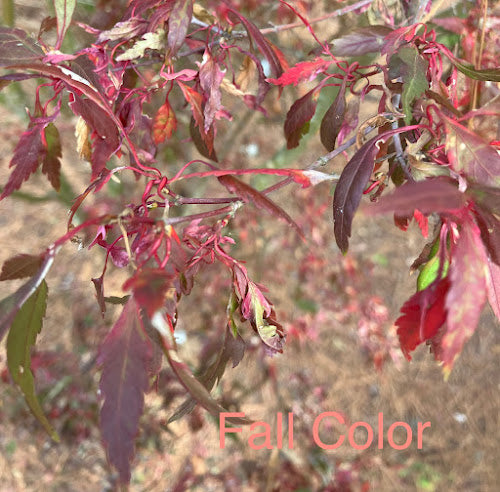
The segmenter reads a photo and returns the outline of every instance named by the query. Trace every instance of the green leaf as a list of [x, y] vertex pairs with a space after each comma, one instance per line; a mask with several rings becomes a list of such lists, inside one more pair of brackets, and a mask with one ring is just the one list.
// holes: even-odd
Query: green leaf
[[[429, 255], [429, 260], [421, 267], [419, 275], [417, 279], [417, 291], [421, 291], [425, 289], [435, 281], [439, 273], [440, 265], [440, 255], [438, 254], [440, 245], [439, 236], [434, 244]], [[446, 277], [449, 267], [449, 261], [446, 259], [442, 269], [441, 279], [442, 278]]]
[[412, 115], [411, 109], [413, 102], [429, 88], [429, 84], [427, 77], [428, 62], [421, 56], [416, 47], [412, 46], [404, 46], [390, 59], [390, 76], [394, 78], [400, 76], [403, 82], [402, 105], [406, 124], [410, 124]]
[[76, 0], [54, 0], [54, 4], [56, 15], [57, 20], [58, 42], [59, 47], [63, 40], [67, 30], [71, 23], [71, 21], [75, 8], [76, 4]]
[[7, 340], [7, 361], [9, 370], [13, 380], [20, 388], [31, 411], [43, 426], [47, 432], [55, 441], [59, 441], [59, 437], [48, 421], [35, 394], [33, 374], [31, 370], [31, 347], [35, 345], [36, 339], [42, 328], [42, 320], [45, 314], [48, 289], [44, 279], [38, 288], [28, 299], [17, 313], [11, 326]]
[[451, 59], [452, 63], [454, 64], [457, 69], [470, 78], [477, 80], [484, 81], [489, 81], [500, 82], [500, 67], [488, 69], [475, 69], [472, 65], [464, 64], [455, 59]]
[[139, 40], [130, 48], [116, 58], [117, 61], [127, 61], [143, 57], [146, 49], [157, 50], [161, 50], [165, 48], [165, 31], [160, 28], [155, 32], [148, 32], [143, 35], [141, 40]]

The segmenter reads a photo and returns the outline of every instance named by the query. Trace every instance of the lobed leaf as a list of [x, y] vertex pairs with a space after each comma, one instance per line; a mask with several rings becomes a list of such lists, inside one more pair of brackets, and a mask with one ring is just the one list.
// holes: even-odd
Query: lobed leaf
[[138, 307], [133, 297], [128, 300], [120, 316], [103, 342], [99, 350], [98, 363], [102, 367], [102, 372], [99, 388], [103, 401], [100, 413], [100, 427], [109, 462], [118, 470], [120, 483], [129, 483], [131, 476], [131, 462], [134, 456], [134, 441], [138, 432], [139, 420], [143, 412], [144, 396], [149, 387], [148, 372], [152, 356], [152, 345], [145, 332], [140, 319]]
[[13, 320], [7, 339], [7, 364], [13, 380], [20, 388], [31, 411], [54, 441], [59, 441], [59, 437], [48, 421], [36, 396], [33, 374], [31, 368], [31, 349], [35, 344], [37, 336], [40, 332], [45, 314], [48, 289], [44, 279], [18, 311]]
[[359, 205], [364, 190], [372, 172], [374, 165], [375, 157], [378, 151], [376, 143], [380, 137], [376, 136], [365, 143], [353, 156], [343, 170], [335, 189], [333, 204], [334, 232], [337, 244], [344, 254], [348, 248], [348, 241], [351, 234], [351, 227], [354, 215]]

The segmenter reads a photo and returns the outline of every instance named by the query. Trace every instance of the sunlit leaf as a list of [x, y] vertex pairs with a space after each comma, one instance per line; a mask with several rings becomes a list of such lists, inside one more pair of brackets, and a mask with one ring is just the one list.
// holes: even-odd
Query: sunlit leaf
[[46, 311], [47, 285], [44, 279], [35, 291], [26, 301], [14, 317], [7, 339], [7, 362], [12, 379], [20, 388], [31, 411], [48, 433], [54, 440], [59, 441], [59, 437], [48, 421], [36, 396], [33, 374], [31, 368], [31, 349], [35, 345], [37, 336], [41, 331], [43, 319]]
[[303, 82], [310, 82], [320, 73], [325, 72], [332, 62], [319, 58], [314, 59], [316, 60], [300, 62], [287, 70], [278, 78], [268, 78], [267, 81], [275, 85], [285, 86], [291, 84], [296, 85]]

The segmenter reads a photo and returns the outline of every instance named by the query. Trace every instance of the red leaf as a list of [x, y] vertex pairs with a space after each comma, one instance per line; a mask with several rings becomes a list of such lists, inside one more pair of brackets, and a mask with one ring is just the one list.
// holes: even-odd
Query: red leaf
[[40, 59], [44, 56], [44, 53], [32, 38], [28, 37], [27, 33], [20, 29], [6, 27], [4, 26], [0, 26], [0, 66], [7, 66], [16, 63], [24, 62], [27, 63], [36, 61]]
[[46, 150], [43, 144], [41, 135], [42, 125], [36, 125], [23, 133], [17, 145], [13, 156], [9, 166], [15, 168], [11, 174], [7, 183], [0, 197], [0, 200], [8, 196], [14, 191], [20, 188], [23, 182], [27, 180], [37, 170], [45, 155]]
[[342, 84], [336, 97], [330, 107], [325, 114], [321, 122], [320, 133], [321, 142], [330, 153], [333, 149], [334, 150], [337, 137], [341, 129], [344, 119], [346, 108], [346, 100], [345, 96], [346, 86], [346, 78], [344, 78]]
[[500, 322], [500, 266], [488, 259], [487, 263], [486, 276], [487, 294], [489, 303], [493, 310], [493, 311]]
[[428, 238], [428, 221], [427, 217], [422, 214], [422, 212], [417, 209], [415, 209], [414, 214], [415, 221], [416, 221], [421, 231], [424, 238]]
[[[190, 122], [190, 135], [196, 148], [203, 156], [216, 162], [218, 162], [218, 159], [214, 147], [213, 149], [214, 131], [212, 126], [207, 134], [204, 134], [200, 127], [196, 125], [194, 117], [191, 117]], [[211, 151], [208, 146], [206, 142], [210, 142], [211, 146]]]
[[218, 176], [219, 182], [230, 192], [236, 195], [244, 201], [252, 203], [258, 208], [263, 210], [294, 227], [303, 240], [304, 236], [302, 231], [292, 218], [280, 207], [263, 194], [231, 175]]
[[177, 52], [179, 48], [183, 45], [192, 16], [193, 10], [193, 0], [176, 0], [169, 17], [169, 29], [167, 37], [167, 44], [169, 56], [174, 56]]
[[454, 121], [444, 116], [447, 134], [446, 141], [446, 148], [451, 165], [456, 172], [462, 172], [469, 179], [483, 185], [496, 187], [500, 186], [500, 156], [493, 146], [490, 145], [478, 136]]
[[92, 100], [83, 98], [74, 94], [74, 99], [70, 104], [73, 111], [82, 117], [85, 121], [96, 133], [96, 137], [93, 144], [92, 163], [92, 179], [97, 178], [103, 169], [104, 170], [109, 159], [119, 148], [119, 133], [117, 127], [114, 122], [106, 112]]
[[317, 103], [318, 93], [316, 89], [313, 89], [302, 97], [293, 103], [288, 112], [286, 118], [284, 125], [284, 131], [287, 142], [287, 148], [290, 149], [297, 147], [303, 134], [306, 134], [309, 128], [309, 123], [315, 112]]
[[418, 209], [423, 214], [448, 212], [457, 210], [464, 206], [466, 199], [465, 195], [459, 191], [455, 183], [446, 178], [438, 177], [416, 182], [406, 182], [395, 190], [392, 194], [383, 196], [377, 203], [372, 204], [364, 210], [367, 214], [373, 215], [396, 211], [398, 215], [413, 215], [415, 209]]
[[449, 286], [448, 278], [444, 278], [438, 282], [434, 282], [425, 289], [417, 292], [405, 303], [401, 309], [403, 315], [397, 319], [395, 323], [398, 327], [397, 331], [402, 351], [407, 359], [411, 360], [410, 353], [420, 344], [437, 336], [439, 330], [446, 320], [445, 296]]
[[4, 262], [0, 276], [0, 281], [17, 279], [34, 276], [37, 273], [43, 261], [43, 255], [38, 255], [20, 254], [9, 259]]
[[131, 298], [124, 307], [122, 313], [100, 347], [98, 362], [102, 369], [102, 373], [99, 388], [104, 401], [100, 413], [100, 427], [109, 462], [118, 470], [121, 483], [129, 483], [131, 475], [131, 468], [130, 464], [134, 456], [134, 441], [138, 431], [139, 420], [143, 412], [144, 394], [149, 388], [148, 369], [151, 360], [152, 348], [142, 325], [135, 300]]
[[442, 338], [440, 360], [444, 361], [444, 368], [445, 374], [449, 373], [464, 344], [473, 334], [477, 326], [481, 312], [487, 297], [485, 270], [485, 265], [489, 262], [480, 237], [480, 232], [477, 226], [470, 219], [463, 222], [458, 240], [453, 252], [449, 275], [451, 283], [446, 299], [446, 307], [448, 311], [446, 330]]
[[157, 269], [145, 269], [137, 272], [134, 276], [127, 280], [123, 286], [123, 290], [132, 290], [136, 301], [140, 307], [145, 309], [149, 317], [150, 317], [165, 304], [166, 296], [168, 291], [172, 286], [172, 280], [170, 275], [165, 271]]
[[228, 8], [240, 21], [248, 32], [249, 38], [254, 40], [263, 56], [266, 58], [275, 77], [280, 77], [283, 71], [279, 58], [266, 39], [255, 24], [254, 24], [235, 10]]
[[207, 133], [212, 125], [216, 114], [219, 110], [221, 106], [221, 96], [220, 85], [226, 73], [220, 69], [217, 63], [210, 54], [205, 53], [204, 58], [206, 61], [200, 66], [199, 75], [200, 84], [204, 92], [206, 99], [204, 110], [204, 132]]
[[276, 79], [271, 78], [265, 79], [269, 82], [276, 85], [284, 86], [292, 84], [295, 85], [302, 82], [311, 82], [318, 74], [323, 72], [330, 66], [332, 62], [318, 58], [314, 59], [316, 60], [301, 62], [285, 71], [280, 77]]
[[380, 25], [371, 26], [358, 28], [339, 38], [333, 40], [332, 53], [336, 56], [342, 57], [347, 56], [357, 56], [374, 52], [379, 52], [385, 43], [384, 37], [393, 31], [391, 28]]
[[154, 141], [157, 145], [170, 138], [177, 128], [177, 120], [174, 111], [170, 105], [168, 99], [166, 99], [165, 103], [160, 107], [154, 119], [153, 128], [153, 135]]
[[351, 227], [354, 215], [358, 207], [365, 187], [372, 172], [378, 148], [375, 144], [380, 139], [378, 135], [367, 142], [358, 150], [347, 164], [342, 173], [335, 189], [333, 205], [334, 231], [337, 244], [344, 254], [348, 248], [348, 239], [351, 234]]

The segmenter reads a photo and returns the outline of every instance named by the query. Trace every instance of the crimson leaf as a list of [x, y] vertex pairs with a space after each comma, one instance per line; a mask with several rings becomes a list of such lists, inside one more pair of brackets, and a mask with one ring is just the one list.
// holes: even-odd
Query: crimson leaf
[[365, 187], [372, 172], [376, 155], [378, 151], [376, 144], [380, 137], [376, 136], [365, 143], [354, 155], [343, 170], [335, 189], [333, 205], [334, 231], [337, 244], [344, 254], [348, 248], [348, 240], [351, 234], [351, 227], [354, 215], [358, 207]]
[[446, 307], [448, 311], [446, 331], [442, 337], [440, 358], [444, 363], [445, 374], [449, 374], [455, 360], [461, 351], [464, 344], [473, 334], [477, 326], [481, 312], [487, 296], [485, 272], [484, 266], [489, 261], [480, 237], [480, 232], [477, 226], [470, 219], [463, 222], [458, 240], [454, 251], [449, 274], [451, 284], [446, 297]]
[[449, 281], [447, 277], [438, 282], [434, 282], [425, 289], [417, 292], [405, 303], [401, 309], [403, 315], [397, 319], [395, 323], [398, 327], [397, 331], [402, 351], [407, 359], [411, 360], [410, 352], [414, 350], [418, 345], [437, 336], [439, 330], [446, 320], [445, 296], [449, 286]]
[[117, 469], [122, 483], [129, 483], [131, 475], [131, 468], [130, 464], [134, 455], [134, 441], [138, 431], [139, 419], [143, 412], [144, 394], [148, 389], [148, 368], [151, 362], [152, 346], [143, 328], [136, 303], [134, 298], [130, 298], [124, 307], [120, 316], [100, 347], [98, 362], [102, 369], [102, 373], [99, 388], [104, 401], [100, 413], [100, 427], [109, 462]]
[[289, 150], [298, 146], [302, 135], [307, 134], [309, 127], [309, 123], [315, 112], [317, 103], [318, 93], [316, 89], [313, 89], [293, 103], [288, 112], [284, 124], [284, 132], [287, 142], [287, 147]]

